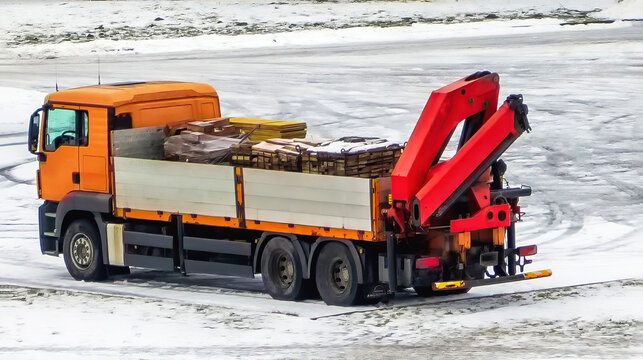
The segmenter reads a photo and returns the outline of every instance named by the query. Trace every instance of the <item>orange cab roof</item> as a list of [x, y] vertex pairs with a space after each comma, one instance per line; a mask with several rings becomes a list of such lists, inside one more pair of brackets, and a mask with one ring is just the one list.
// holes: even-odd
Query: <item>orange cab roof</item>
[[97, 85], [64, 90], [49, 94], [45, 99], [45, 103], [67, 103], [116, 107], [126, 104], [140, 102], [192, 97], [203, 96], [217, 96], [215, 89], [211, 86], [207, 84], [180, 82], [158, 81], [152, 82], [144, 82], [128, 83]]

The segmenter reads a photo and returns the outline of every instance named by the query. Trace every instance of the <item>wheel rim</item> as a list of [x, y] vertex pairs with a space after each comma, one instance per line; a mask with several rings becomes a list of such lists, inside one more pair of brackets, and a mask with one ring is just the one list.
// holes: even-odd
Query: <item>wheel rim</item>
[[70, 243], [70, 249], [71, 257], [72, 261], [76, 267], [80, 269], [84, 269], [88, 268], [91, 262], [93, 255], [93, 248], [91, 244], [91, 241], [87, 235], [83, 233], [75, 234]]
[[347, 263], [341, 259], [337, 259], [332, 263], [331, 270], [331, 276], [333, 287], [336, 293], [343, 293], [350, 288], [351, 282], [351, 278], [350, 269]]
[[277, 276], [279, 285], [283, 288], [289, 288], [293, 282], [294, 276], [294, 263], [292, 259], [289, 255], [284, 252], [280, 252], [276, 254], [274, 263], [275, 265], [275, 275]]

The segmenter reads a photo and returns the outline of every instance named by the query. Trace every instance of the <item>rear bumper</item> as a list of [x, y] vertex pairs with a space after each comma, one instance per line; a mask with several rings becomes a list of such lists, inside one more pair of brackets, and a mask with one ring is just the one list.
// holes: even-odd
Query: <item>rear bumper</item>
[[480, 286], [491, 285], [526, 280], [552, 276], [552, 271], [548, 269], [538, 271], [528, 272], [520, 274], [505, 276], [499, 276], [494, 278], [474, 280], [461, 280], [457, 281], [435, 282], [431, 285], [434, 291], [444, 291], [470, 288]]

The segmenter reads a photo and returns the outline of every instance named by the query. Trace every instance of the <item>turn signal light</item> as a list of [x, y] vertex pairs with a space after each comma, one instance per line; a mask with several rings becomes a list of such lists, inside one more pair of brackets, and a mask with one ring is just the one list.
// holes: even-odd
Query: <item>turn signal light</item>
[[517, 248], [517, 253], [518, 251], [519, 256], [523, 257], [527, 256], [536, 255], [537, 253], [537, 246], [535, 245], [528, 245], [530, 246], [525, 246]]
[[438, 267], [440, 266], [440, 261], [439, 257], [424, 257], [422, 258], [418, 258], [416, 261], [416, 269], [424, 269]]

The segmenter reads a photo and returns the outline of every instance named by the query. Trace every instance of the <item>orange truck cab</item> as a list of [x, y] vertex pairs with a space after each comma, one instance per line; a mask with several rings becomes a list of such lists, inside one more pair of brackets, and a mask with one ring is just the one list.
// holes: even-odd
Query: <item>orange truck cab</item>
[[[57, 92], [47, 96], [43, 108], [42, 132], [38, 133], [37, 117], [32, 117], [30, 134], [34, 135], [29, 144], [30, 151], [37, 151], [39, 155], [38, 186], [39, 196], [45, 200], [59, 202], [72, 191], [85, 191], [109, 194], [112, 190], [109, 173], [109, 131], [123, 128], [159, 126], [172, 122], [210, 118], [221, 116], [217, 92], [210, 85], [166, 82], [148, 82], [92, 86]], [[40, 136], [39, 141], [35, 141], [35, 135]]]
[[[176, 82], [148, 82], [99, 85], [59, 91], [46, 96], [44, 105], [31, 115], [28, 134], [28, 150], [38, 156], [37, 186], [39, 198], [45, 200], [39, 209], [40, 246], [43, 254], [57, 256], [62, 253], [68, 270], [76, 280], [101, 280], [112, 274], [129, 273], [129, 266], [193, 273], [205, 273], [252, 277], [260, 272], [268, 294], [278, 299], [299, 300], [317, 291], [328, 305], [353, 305], [367, 299], [383, 299], [404, 288], [414, 287], [420, 295], [467, 291], [474, 286], [549, 276], [551, 271], [516, 274], [516, 267], [531, 262], [525, 258], [536, 253], [536, 246], [515, 247], [514, 222], [521, 220], [517, 197], [530, 195], [530, 188], [504, 188], [498, 179], [505, 171], [498, 157], [528, 126], [521, 98], [509, 98], [494, 114], [498, 89], [498, 74], [477, 73], [433, 94], [402, 156], [391, 177], [369, 179], [245, 168], [235, 166], [172, 162], [153, 157], [123, 155], [123, 149], [163, 148], [159, 129], [174, 123], [221, 117], [218, 93], [207, 84]], [[472, 155], [439, 162], [444, 145], [434, 159], [422, 159], [424, 143], [442, 133], [439, 144], [446, 144], [458, 122], [466, 119], [460, 153], [490, 152], [478, 160]], [[453, 117], [447, 125], [435, 126], [441, 120], [432, 117], [451, 95]], [[475, 118], [463, 107], [484, 102], [485, 117]], [[438, 204], [429, 203], [446, 185], [441, 178], [449, 179], [448, 192]], [[470, 99], [457, 98], [466, 92]]]

